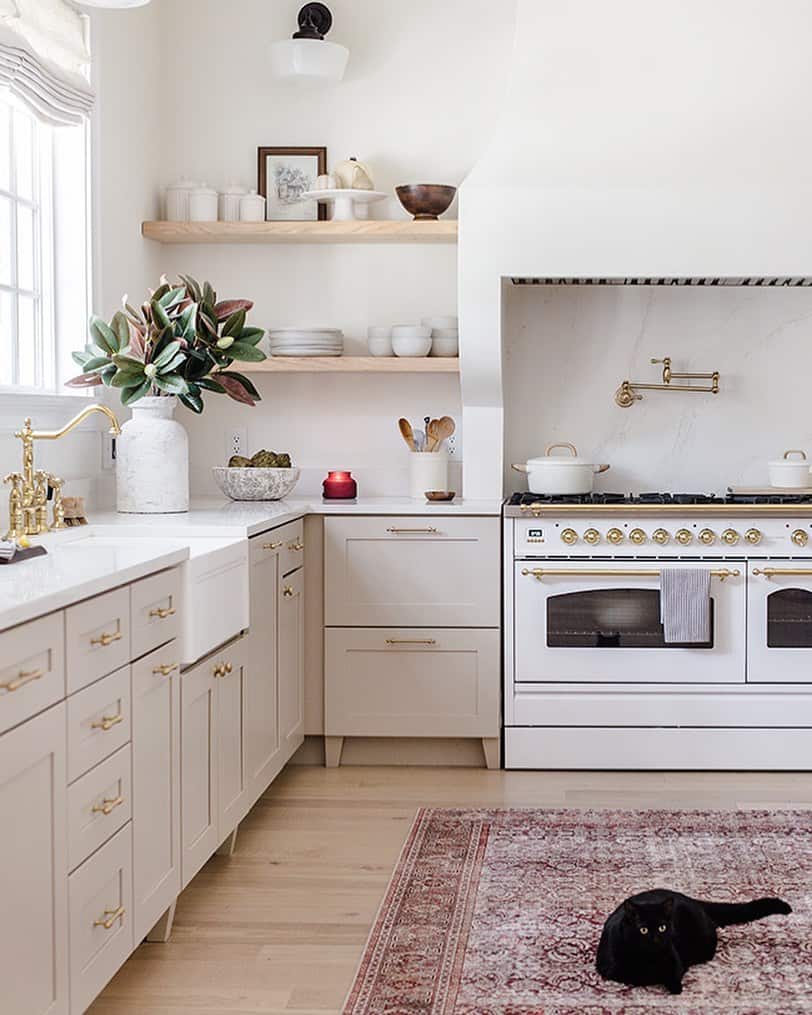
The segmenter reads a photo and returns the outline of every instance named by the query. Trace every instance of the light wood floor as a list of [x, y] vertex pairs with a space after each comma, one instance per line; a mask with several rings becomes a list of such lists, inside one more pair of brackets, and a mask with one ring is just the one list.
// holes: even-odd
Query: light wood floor
[[90, 1010], [95, 1015], [235, 1015], [287, 1013], [323, 1015], [340, 1011], [372, 922], [416, 809], [421, 806], [540, 806], [658, 808], [812, 808], [812, 780], [808, 774], [613, 773], [511, 773], [464, 769], [344, 768], [336, 770], [294, 767], [284, 773], [242, 824], [234, 857], [212, 859], [179, 900], [174, 932], [169, 945], [142, 945]]

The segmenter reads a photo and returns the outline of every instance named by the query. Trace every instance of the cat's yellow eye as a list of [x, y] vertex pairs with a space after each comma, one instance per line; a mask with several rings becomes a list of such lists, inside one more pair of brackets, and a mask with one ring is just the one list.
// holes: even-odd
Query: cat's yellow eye
[[649, 932], [649, 931], [648, 927], [642, 925], [639, 929], [641, 934], [646, 936]]
[[659, 925], [658, 930], [661, 933], [665, 933], [667, 929], [667, 925], [666, 924], [663, 924]]

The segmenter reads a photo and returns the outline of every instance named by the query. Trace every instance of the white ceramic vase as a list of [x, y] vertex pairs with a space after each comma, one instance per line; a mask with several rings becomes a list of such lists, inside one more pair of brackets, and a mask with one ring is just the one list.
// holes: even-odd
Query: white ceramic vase
[[120, 513], [154, 514], [187, 512], [189, 507], [188, 454], [188, 438], [184, 426], [173, 418], [177, 401], [175, 397], [144, 397], [132, 405], [133, 418], [124, 424], [116, 446], [117, 508]]

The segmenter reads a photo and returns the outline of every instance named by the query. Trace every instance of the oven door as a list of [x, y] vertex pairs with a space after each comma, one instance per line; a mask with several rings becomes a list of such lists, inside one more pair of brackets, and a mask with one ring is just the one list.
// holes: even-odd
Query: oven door
[[787, 560], [751, 561], [748, 582], [748, 683], [812, 683], [812, 561]]
[[[745, 683], [746, 606], [744, 565], [737, 561], [714, 562], [594, 561], [567, 561], [517, 562], [515, 566], [515, 678], [517, 682], [632, 683]], [[716, 572], [740, 572], [724, 579], [713, 577], [711, 584], [711, 639], [706, 645], [665, 645], [660, 617], [659, 565], [672, 567], [701, 567]]]

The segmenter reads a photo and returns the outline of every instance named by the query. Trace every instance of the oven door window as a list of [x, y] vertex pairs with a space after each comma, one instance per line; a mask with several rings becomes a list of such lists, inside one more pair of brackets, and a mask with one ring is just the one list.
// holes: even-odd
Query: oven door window
[[[625, 649], [714, 648], [714, 602], [711, 598], [711, 637], [709, 642], [673, 645], [666, 643], [660, 617], [660, 592], [655, 589], [619, 589], [615, 588], [570, 593], [547, 597], [547, 646], [553, 648], [621, 648]], [[810, 643], [812, 647], [812, 629], [809, 630]]]
[[797, 588], [790, 588], [771, 593], [767, 598], [767, 644], [769, 648], [812, 648], [812, 592]]

